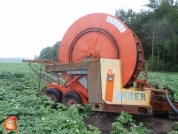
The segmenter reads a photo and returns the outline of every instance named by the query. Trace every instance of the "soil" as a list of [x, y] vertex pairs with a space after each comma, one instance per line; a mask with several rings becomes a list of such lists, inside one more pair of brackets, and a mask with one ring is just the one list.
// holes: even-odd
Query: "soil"
[[[168, 134], [168, 133], [173, 131], [173, 129], [172, 127], [174, 122], [177, 121], [178, 121], [178, 117], [176, 116], [171, 116], [171, 117], [167, 119], [161, 118], [156, 118], [152, 116], [144, 115], [132, 115], [134, 120], [138, 123], [142, 122], [144, 125], [146, 127], [151, 130], [152, 130], [151, 134]], [[112, 128], [112, 124], [119, 115], [120, 114], [116, 114], [110, 113], [112, 114], [99, 113], [95, 112], [94, 114], [84, 119], [85, 124], [88, 125], [90, 124], [95, 127], [98, 127], [102, 133], [103, 134], [109, 134], [111, 132]]]

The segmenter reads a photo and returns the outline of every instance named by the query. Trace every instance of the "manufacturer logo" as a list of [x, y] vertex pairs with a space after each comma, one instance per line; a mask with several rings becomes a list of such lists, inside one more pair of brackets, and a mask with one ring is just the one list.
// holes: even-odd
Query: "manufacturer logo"
[[116, 99], [121, 100], [129, 100], [142, 101], [146, 101], [146, 94], [145, 93], [135, 92], [116, 92]]
[[107, 16], [106, 22], [108, 22], [112, 24], [122, 33], [125, 31], [126, 31], [126, 29], [123, 24], [116, 19], [110, 16]]

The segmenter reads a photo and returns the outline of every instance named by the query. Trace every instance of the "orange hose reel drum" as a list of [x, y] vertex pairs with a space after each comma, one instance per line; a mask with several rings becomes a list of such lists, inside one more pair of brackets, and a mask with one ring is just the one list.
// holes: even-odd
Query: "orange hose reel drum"
[[66, 32], [64, 36], [60, 45], [59, 54], [58, 56], [60, 63], [67, 63], [78, 62], [82, 59], [88, 56], [90, 57], [99, 58], [99, 57], [104, 58], [119, 59], [121, 60], [122, 76], [122, 81], [123, 87], [127, 87], [131, 86], [133, 82], [137, 77], [142, 67], [144, 58], [142, 46], [140, 42], [134, 33], [120, 20], [114, 16], [102, 13], [94, 13], [85, 16], [79, 19], [72, 24]]

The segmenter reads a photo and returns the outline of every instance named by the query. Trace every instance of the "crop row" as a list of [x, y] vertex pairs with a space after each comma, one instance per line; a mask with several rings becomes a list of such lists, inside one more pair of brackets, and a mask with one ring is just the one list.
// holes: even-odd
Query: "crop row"
[[[66, 108], [63, 104], [55, 104], [46, 96], [39, 96], [37, 88], [38, 84], [38, 79], [36, 75], [32, 72], [27, 64], [23, 63], [0, 63], [0, 123], [2, 123], [6, 117], [13, 115], [17, 117], [19, 125], [18, 129], [21, 134], [31, 134], [35, 133], [42, 134], [55, 133], [59, 132], [62, 134], [71, 134], [75, 133], [90, 134], [97, 134], [101, 133], [98, 128], [94, 127], [90, 125], [86, 127], [83, 121], [84, 116], [86, 116], [91, 112], [88, 105], [84, 106], [78, 105], [74, 107], [70, 108]], [[115, 123], [113, 123], [113, 130], [111, 134], [123, 133], [128, 132], [126, 133], [131, 133], [139, 131], [144, 133], [149, 131], [141, 124], [137, 126], [129, 115], [123, 112], [117, 119]], [[173, 88], [178, 87], [176, 82], [178, 79], [177, 75], [173, 74], [165, 73], [150, 73], [149, 78], [150, 76], [150, 82], [159, 84], [162, 86], [167, 83], [171, 83], [170, 87]], [[130, 130], [124, 128], [125, 124], [130, 124]], [[122, 122], [128, 118], [129, 118], [130, 123], [124, 123]], [[46, 83], [41, 83], [41, 89]], [[0, 132], [3, 131], [3, 127], [0, 127]], [[83, 109], [81, 114], [79, 109]], [[174, 90], [174, 91], [176, 95], [176, 90]]]

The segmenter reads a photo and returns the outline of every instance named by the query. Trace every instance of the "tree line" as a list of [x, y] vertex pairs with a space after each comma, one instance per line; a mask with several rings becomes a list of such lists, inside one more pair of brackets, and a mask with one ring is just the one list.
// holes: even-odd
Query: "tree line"
[[58, 55], [58, 52], [60, 41], [56, 42], [53, 46], [48, 46], [42, 49], [42, 50], [39, 55], [40, 56], [36, 56], [33, 58], [38, 59], [57, 59]]
[[[144, 50], [145, 59], [148, 63], [148, 66], [149, 70], [156, 71], [178, 71], [178, 4], [176, 1], [172, 0], [149, 0], [149, 3], [144, 5], [147, 7], [147, 10], [140, 10], [140, 12], [135, 12], [131, 9], [126, 10], [122, 9], [116, 10], [115, 15], [117, 17], [123, 21], [133, 32], [137, 35], [141, 42]], [[53, 59], [57, 58], [60, 41], [59, 41], [51, 47], [47, 47], [42, 49], [39, 56], [35, 58], [42, 58]]]
[[148, 67], [153, 71], [178, 71], [178, 4], [176, 1], [172, 0], [149, 0], [149, 3], [144, 5], [149, 9], [147, 10], [142, 10], [138, 13], [134, 12], [131, 8], [127, 12], [123, 9], [116, 10], [115, 16], [116, 16], [126, 23], [129, 28], [137, 35], [141, 42], [144, 50], [145, 59], [148, 61]]

